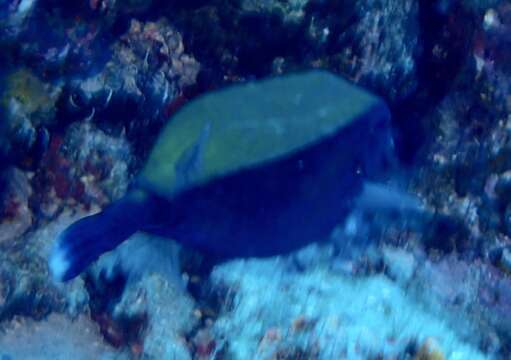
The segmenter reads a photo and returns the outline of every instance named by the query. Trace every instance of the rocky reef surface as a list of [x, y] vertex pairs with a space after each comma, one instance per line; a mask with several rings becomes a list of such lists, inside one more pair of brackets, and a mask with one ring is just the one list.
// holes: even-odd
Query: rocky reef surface
[[[0, 359], [301, 359], [507, 359], [511, 357], [511, 39], [511, 7], [507, 1], [418, 1], [218, 0], [206, 1], [92, 0], [88, 1], [6, 0], [0, 6]], [[124, 194], [144, 162], [160, 128], [182, 106], [194, 97], [229, 84], [308, 68], [321, 68], [336, 72], [382, 96], [391, 107], [397, 152], [401, 165], [392, 175], [393, 181], [421, 199], [429, 215], [418, 218], [408, 214], [365, 214], [359, 219], [361, 231], [351, 237], [341, 228], [329, 244], [311, 246], [294, 254], [270, 259], [235, 260], [205, 271], [202, 257], [167, 241], [138, 234], [93, 265], [85, 274], [66, 284], [54, 282], [49, 275], [46, 258], [57, 235], [74, 220], [97, 211]]]

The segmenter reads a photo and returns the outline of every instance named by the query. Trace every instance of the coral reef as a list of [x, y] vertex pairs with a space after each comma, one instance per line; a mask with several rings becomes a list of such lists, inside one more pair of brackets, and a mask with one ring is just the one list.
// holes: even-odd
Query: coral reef
[[41, 322], [36, 322], [23, 318], [16, 318], [3, 325], [1, 331], [6, 334], [0, 338], [0, 359], [46, 359], [65, 360], [71, 358], [79, 360], [93, 359], [113, 360], [130, 359], [117, 353], [102, 341], [96, 325], [83, 315], [72, 321], [61, 315], [53, 314]]
[[[421, 1], [318, 1], [314, 0], [112, 1], [6, 0], [0, 6], [0, 358], [79, 359], [175, 358], [180, 359], [334, 359], [508, 359], [511, 355], [511, 150], [511, 8], [505, 0]], [[331, 69], [385, 97], [391, 108], [398, 156], [407, 165], [390, 174], [396, 184], [408, 188], [425, 202], [425, 214], [355, 214], [333, 234], [332, 242], [308, 247], [286, 257], [231, 262], [213, 266], [204, 258], [154, 238], [137, 235], [93, 265], [85, 275], [65, 285], [51, 280], [45, 260], [58, 234], [72, 221], [97, 211], [124, 194], [142, 164], [161, 126], [192, 97], [223, 85], [312, 67]]]
[[241, 3], [241, 7], [243, 11], [252, 12], [250, 11], [257, 12], [270, 13], [277, 12], [281, 13], [285, 21], [291, 21], [298, 22], [302, 20], [305, 14], [305, 8], [309, 2], [309, 0], [291, 0], [279, 1], [265, 0], [261, 1], [253, 0], [242, 0]]
[[135, 318], [146, 315], [149, 326], [143, 338], [143, 354], [149, 357], [162, 358], [192, 359], [185, 336], [196, 326], [197, 319], [194, 315], [193, 302], [184, 291], [162, 275], [153, 273], [143, 277], [139, 283], [127, 289], [119, 303], [115, 306], [114, 316], [119, 317]]
[[83, 287], [83, 282], [78, 282], [61, 287], [54, 284], [48, 275], [46, 260], [54, 239], [63, 228], [77, 218], [68, 213], [64, 213], [47, 226], [41, 226], [37, 229], [16, 237], [8, 238], [0, 244], [1, 248], [0, 254], [1, 260], [1, 293], [0, 320], [8, 320], [19, 315], [39, 319], [43, 318], [53, 311], [66, 311], [71, 314], [77, 314], [85, 309], [88, 297]]
[[[269, 359], [290, 351], [296, 354], [288, 357], [295, 358], [299, 352], [303, 358], [329, 359], [343, 357], [350, 359], [365, 359], [377, 356], [384, 358], [394, 358], [404, 353], [411, 342], [423, 343], [429, 338], [434, 338], [447, 359], [482, 359], [486, 358], [473, 345], [461, 339], [445, 320], [451, 316], [448, 312], [429, 312], [421, 309], [403, 290], [381, 275], [356, 279], [320, 267], [301, 273], [290, 272], [282, 259], [237, 261], [214, 268], [211, 279], [213, 285], [229, 289], [231, 300], [225, 304], [222, 314], [212, 326], [217, 338], [225, 339], [226, 352], [234, 359], [256, 358]], [[479, 334], [473, 329], [470, 341], [477, 343]], [[425, 350], [419, 350], [416, 358], [423, 358]]]
[[[135, 357], [192, 359], [186, 337], [194, 328], [198, 320], [194, 313], [195, 303], [185, 291], [185, 285], [180, 276], [178, 252], [176, 245], [166, 240], [137, 233], [113, 252], [103, 255], [93, 267], [87, 277], [86, 286], [91, 297], [89, 303], [92, 318], [99, 324], [100, 330], [108, 343], [117, 348], [128, 349], [130, 354]], [[133, 257], [135, 251], [137, 256]]]
[[0, 107], [2, 114], [2, 120], [0, 124], [0, 158], [10, 157], [15, 158], [22, 165], [29, 166], [31, 162], [30, 153], [34, 158], [44, 151], [48, 138], [47, 127], [55, 121], [56, 103], [62, 90], [60, 86], [44, 82], [35, 75], [29, 69], [23, 68], [10, 73], [5, 77], [4, 92], [0, 100]]
[[62, 136], [57, 135], [52, 138], [48, 149], [41, 161], [41, 166], [35, 174], [32, 183], [37, 190], [34, 196], [33, 209], [41, 218], [51, 218], [66, 206], [72, 205], [76, 208], [78, 204], [89, 210], [93, 206], [102, 207], [111, 201], [120, 197], [126, 191], [129, 181], [128, 169], [133, 160], [130, 144], [122, 137], [113, 137], [108, 135], [89, 122], [73, 123]]
[[93, 77], [85, 79], [77, 79], [72, 85], [74, 92], [70, 100], [72, 106], [86, 106], [102, 108], [108, 107], [111, 101], [136, 105], [141, 107], [141, 112], [148, 121], [158, 116], [162, 110], [178, 96], [182, 94], [183, 88], [194, 84], [200, 68], [199, 63], [192, 57], [185, 53], [181, 35], [164, 19], [154, 22], [142, 23], [133, 19], [128, 30], [111, 48], [112, 56], [101, 72]]
[[340, 36], [338, 41], [342, 42], [349, 37], [349, 45], [345, 47], [335, 55], [343, 73], [349, 74], [356, 82], [366, 83], [385, 92], [387, 98], [394, 101], [405, 98], [415, 91], [417, 86], [417, 47], [420, 43], [419, 32], [419, 14], [418, 1], [404, 1], [399, 3], [383, 0], [364, 2], [357, 2], [356, 11], [360, 19], [354, 26]]
[[4, 41], [9, 40], [14, 40], [19, 34], [25, 30], [28, 22], [28, 18], [33, 14], [36, 5], [36, 1], [32, 0], [25, 0], [21, 1], [5, 1], [0, 6], [0, 23], [2, 31], [0, 33], [0, 39]]
[[[455, 83], [452, 90], [432, 113], [427, 116], [427, 120], [431, 127], [431, 143], [424, 155], [425, 162], [419, 169], [415, 179], [416, 187], [436, 210], [440, 214], [451, 216], [450, 224], [458, 235], [458, 239], [446, 239], [431, 246], [445, 252], [457, 251], [473, 257], [485, 257], [497, 248], [503, 249], [508, 244], [506, 223], [507, 203], [507, 181], [509, 142], [508, 120], [511, 109], [507, 103], [509, 91], [509, 71], [504, 67], [506, 52], [501, 52], [493, 39], [501, 37], [494, 27], [506, 26], [505, 22], [490, 26], [484, 25], [489, 21], [486, 16], [482, 18], [473, 40], [472, 54], [466, 61], [463, 72]], [[505, 8], [498, 11], [489, 8], [481, 14], [497, 14]], [[493, 260], [500, 259], [500, 256], [493, 256]], [[482, 50], [486, 55], [481, 58]]]
[[31, 226], [33, 220], [31, 212], [29, 208], [29, 199], [32, 194], [32, 189], [27, 174], [16, 168], [10, 168], [3, 172], [3, 179], [1, 180], [4, 184], [2, 193], [0, 193], [0, 243], [19, 237]]

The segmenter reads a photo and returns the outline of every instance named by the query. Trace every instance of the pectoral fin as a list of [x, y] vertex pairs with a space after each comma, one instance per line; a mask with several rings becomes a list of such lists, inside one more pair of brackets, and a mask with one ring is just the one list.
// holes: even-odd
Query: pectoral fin
[[358, 208], [367, 211], [396, 211], [402, 213], [422, 213], [426, 211], [424, 205], [417, 196], [408, 193], [400, 189], [382, 184], [370, 182], [365, 182], [363, 186], [362, 192], [357, 199], [356, 204]]
[[197, 139], [190, 147], [183, 151], [175, 166], [176, 180], [176, 186], [179, 187], [185, 186], [197, 176], [201, 171], [204, 154], [209, 136], [211, 127], [209, 121], [203, 128]]

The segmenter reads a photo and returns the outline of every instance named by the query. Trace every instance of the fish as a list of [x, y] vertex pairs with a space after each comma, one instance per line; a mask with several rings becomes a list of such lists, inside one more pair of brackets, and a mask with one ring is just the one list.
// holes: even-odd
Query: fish
[[102, 254], [112, 250], [136, 232], [144, 232], [169, 239], [220, 261], [246, 257], [266, 257], [289, 253], [313, 242], [326, 240], [337, 225], [343, 222], [358, 204], [370, 204], [369, 193], [381, 195], [375, 201], [396, 198], [368, 184], [382, 172], [393, 156], [393, 142], [390, 111], [382, 99], [334, 74], [323, 70], [312, 70], [233, 85], [204, 95], [188, 103], [173, 116], [163, 128], [142, 170], [126, 195], [96, 214], [79, 219], [59, 234], [49, 259], [49, 267], [55, 280], [67, 281], [79, 275]]

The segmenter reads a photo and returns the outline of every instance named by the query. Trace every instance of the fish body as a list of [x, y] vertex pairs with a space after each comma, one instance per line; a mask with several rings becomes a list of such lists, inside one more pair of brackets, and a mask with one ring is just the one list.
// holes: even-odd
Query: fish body
[[383, 101], [337, 76], [323, 71], [309, 71], [235, 86], [206, 95], [190, 103], [175, 116], [163, 130], [132, 191], [97, 214], [77, 221], [61, 234], [50, 261], [50, 267], [56, 279], [67, 280], [77, 275], [101, 254], [114, 248], [137, 230], [166, 237], [219, 259], [272, 256], [289, 252], [312, 242], [327, 239], [333, 228], [344, 220], [353, 208], [365, 182], [380, 171], [381, 164], [387, 160], [393, 149], [389, 111]]

